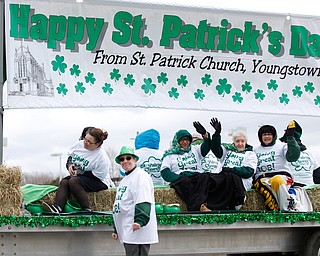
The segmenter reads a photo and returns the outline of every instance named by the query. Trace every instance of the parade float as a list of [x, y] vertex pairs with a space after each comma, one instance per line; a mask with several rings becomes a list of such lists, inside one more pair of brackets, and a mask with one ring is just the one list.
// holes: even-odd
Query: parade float
[[[320, 55], [319, 40], [320, 29], [317, 17], [288, 14], [257, 13], [209, 8], [149, 4], [141, 2], [91, 1], [77, 3], [70, 1], [0, 0], [1, 12], [0, 30], [1, 52], [5, 58], [1, 60], [2, 68], [0, 85], [7, 81], [8, 109], [27, 108], [112, 107], [159, 108], [249, 112], [319, 116], [320, 99], [319, 88], [319, 65], [317, 59]], [[309, 213], [268, 212], [264, 210], [263, 199], [255, 190], [246, 192], [247, 200], [240, 211], [220, 211], [208, 213], [187, 212], [184, 204], [170, 187], [155, 188], [155, 201], [163, 206], [179, 206], [179, 212], [173, 209], [157, 214], [160, 243], [151, 247], [151, 255], [199, 255], [277, 252], [299, 252], [308, 256], [318, 255], [320, 244], [319, 189], [317, 185], [305, 188], [313, 204], [314, 211]], [[24, 201], [21, 190], [21, 168], [2, 165], [0, 171], [0, 230], [2, 255], [123, 255], [123, 247], [111, 238], [113, 221], [111, 213], [115, 190], [111, 189], [89, 195], [94, 214], [76, 212], [54, 215], [38, 213], [25, 215]], [[51, 192], [33, 203], [53, 202], [55, 193]]]

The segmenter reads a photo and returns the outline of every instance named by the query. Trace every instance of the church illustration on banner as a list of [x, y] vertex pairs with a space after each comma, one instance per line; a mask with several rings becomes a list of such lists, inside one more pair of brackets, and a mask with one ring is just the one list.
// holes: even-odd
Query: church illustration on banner
[[13, 82], [8, 90], [8, 95], [24, 96], [28, 95], [39, 96], [54, 97], [54, 88], [51, 79], [47, 79], [45, 73], [44, 64], [40, 65], [36, 59], [33, 56], [29, 50], [29, 47], [24, 47], [21, 42], [19, 49], [15, 48], [14, 63], [14, 75]]

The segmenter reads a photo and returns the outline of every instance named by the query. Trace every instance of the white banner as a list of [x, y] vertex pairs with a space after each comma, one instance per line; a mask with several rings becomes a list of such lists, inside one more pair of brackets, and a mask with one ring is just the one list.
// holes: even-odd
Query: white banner
[[320, 116], [320, 67], [319, 63], [320, 51], [320, 17], [277, 15], [258, 13], [176, 6], [123, 3], [85, 3], [46, 1], [21, 1], [5, 0], [8, 101], [8, 108], [109, 107], [114, 106], [185, 109], [292, 114]]

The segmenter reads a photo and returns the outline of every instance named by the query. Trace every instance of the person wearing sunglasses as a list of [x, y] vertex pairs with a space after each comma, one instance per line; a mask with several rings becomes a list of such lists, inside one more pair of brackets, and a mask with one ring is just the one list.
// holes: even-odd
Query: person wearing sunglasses
[[114, 231], [112, 234], [113, 239], [118, 240], [124, 245], [126, 256], [147, 256], [149, 253], [151, 243], [152, 244], [158, 243], [157, 221], [156, 219], [154, 193], [154, 188], [152, 180], [149, 174], [136, 165], [139, 158], [131, 147], [123, 146], [120, 151], [119, 155], [115, 159], [116, 163], [120, 164], [125, 173], [125, 177], [121, 181], [118, 186], [113, 209]]
[[72, 147], [68, 156], [67, 168], [69, 172], [69, 175], [63, 178], [60, 182], [58, 190], [56, 192], [56, 199], [54, 204], [50, 205], [46, 203], [43, 203], [43, 207], [46, 212], [59, 213], [63, 212], [66, 203], [71, 193], [80, 205], [83, 211], [91, 211], [88, 198], [87, 192], [96, 192], [107, 189], [114, 186], [110, 176], [110, 170], [111, 164], [106, 152], [102, 146], [104, 141], [108, 138], [108, 133], [99, 128], [92, 128], [87, 131], [83, 140], [80, 140]]

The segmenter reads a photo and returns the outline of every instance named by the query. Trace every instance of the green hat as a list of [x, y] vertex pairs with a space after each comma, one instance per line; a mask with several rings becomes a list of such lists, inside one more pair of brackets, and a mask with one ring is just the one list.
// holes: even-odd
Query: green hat
[[116, 163], [120, 164], [120, 162], [119, 158], [123, 155], [130, 155], [134, 156], [136, 160], [139, 160], [139, 157], [134, 153], [134, 149], [130, 147], [126, 146], [123, 146], [120, 151], [119, 155], [115, 158]]

